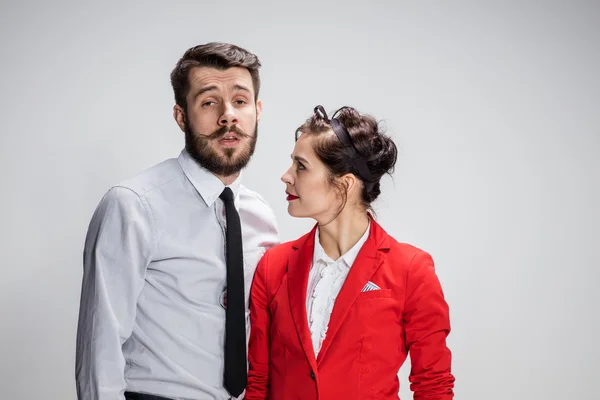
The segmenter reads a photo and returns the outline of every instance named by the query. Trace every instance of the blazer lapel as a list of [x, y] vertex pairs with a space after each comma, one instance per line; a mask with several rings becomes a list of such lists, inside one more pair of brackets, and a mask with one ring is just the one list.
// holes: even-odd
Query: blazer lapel
[[311, 265], [313, 256], [316, 224], [312, 231], [308, 234], [296, 241], [292, 247], [294, 251], [291, 252], [288, 263], [288, 290], [290, 309], [298, 335], [300, 342], [312, 369], [316, 371], [316, 360], [307, 318], [306, 303], [308, 280]]
[[317, 363], [320, 363], [331, 344], [350, 308], [358, 296], [365, 285], [375, 273], [384, 261], [379, 250], [389, 249], [388, 236], [378, 224], [371, 218], [371, 227], [369, 237], [359, 252], [355, 261], [351, 268], [336, 300], [333, 308], [328, 327], [326, 336], [318, 355]]

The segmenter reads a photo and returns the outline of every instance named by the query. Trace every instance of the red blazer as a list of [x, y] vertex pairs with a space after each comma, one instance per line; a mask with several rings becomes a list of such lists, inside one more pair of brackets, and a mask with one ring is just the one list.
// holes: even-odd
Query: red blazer
[[[429, 254], [409, 245], [396, 242], [372, 219], [369, 238], [361, 249], [335, 302], [325, 339], [317, 358], [314, 353], [307, 319], [306, 304], [307, 285], [312, 260], [316, 227], [298, 240], [281, 244], [267, 251], [259, 263], [253, 282], [250, 299], [251, 332], [249, 342], [249, 373], [245, 399], [296, 400], [335, 400], [398, 399], [399, 386], [398, 373], [410, 350], [411, 366], [410, 381], [415, 400], [448, 400], [453, 398], [454, 377], [451, 373], [451, 353], [446, 344], [446, 338], [450, 331], [449, 310]], [[380, 290], [362, 292], [363, 287], [371, 280]]]

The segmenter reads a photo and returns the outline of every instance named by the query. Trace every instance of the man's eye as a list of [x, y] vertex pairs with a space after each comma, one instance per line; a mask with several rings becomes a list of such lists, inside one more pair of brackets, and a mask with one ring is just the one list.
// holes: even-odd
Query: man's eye
[[216, 103], [212, 101], [207, 101], [203, 103], [202, 104], [203, 107], [208, 106], [210, 106]]
[[236, 100], [235, 103], [239, 105], [243, 105], [247, 103], [246, 102], [245, 100]]

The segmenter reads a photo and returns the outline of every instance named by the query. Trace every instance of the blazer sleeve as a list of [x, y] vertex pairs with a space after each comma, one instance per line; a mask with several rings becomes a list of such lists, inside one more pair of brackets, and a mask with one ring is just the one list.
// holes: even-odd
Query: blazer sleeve
[[250, 295], [250, 333], [248, 355], [249, 364], [248, 381], [245, 396], [245, 400], [263, 400], [268, 398], [269, 388], [270, 333], [271, 317], [269, 306], [267, 283], [267, 276], [269, 252], [268, 250], [258, 263], [254, 277]]
[[434, 269], [434, 261], [428, 253], [421, 251], [413, 258], [407, 274], [405, 309], [404, 320], [406, 345], [409, 351], [411, 362], [411, 369], [409, 377], [410, 387], [414, 394], [414, 400], [448, 400], [453, 399], [454, 377], [451, 372], [451, 352], [445, 343], [450, 330], [449, 307], [445, 300], [441, 285]]

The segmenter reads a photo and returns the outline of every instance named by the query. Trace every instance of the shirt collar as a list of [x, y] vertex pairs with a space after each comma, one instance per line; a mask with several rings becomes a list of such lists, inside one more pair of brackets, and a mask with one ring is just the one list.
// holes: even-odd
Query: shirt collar
[[[181, 152], [178, 158], [178, 162], [187, 178], [198, 192], [208, 207], [212, 205], [224, 190], [225, 186], [221, 180], [215, 175], [203, 167], [195, 160], [194, 160], [184, 148]], [[238, 198], [242, 175], [241, 170], [238, 178], [232, 184], [228, 186], [232, 191], [236, 199]]]
[[[348, 268], [352, 266], [357, 257], [360, 250], [369, 237], [370, 229], [370, 218], [369, 223], [367, 229], [363, 235], [353, 247], [344, 254], [336, 261], [343, 260], [343, 264]], [[326, 253], [320, 243], [319, 238], [319, 228], [317, 227], [315, 234], [315, 240], [313, 258], [313, 265], [319, 261], [330, 262], [334, 262]]]

